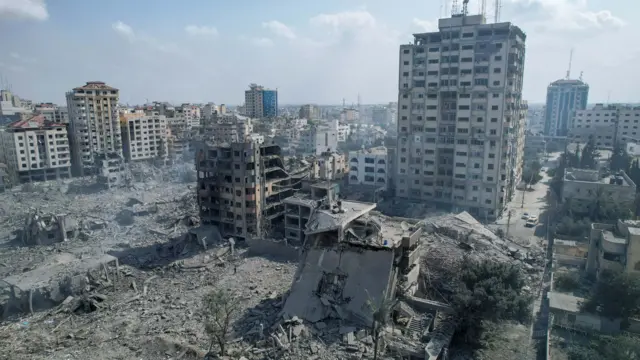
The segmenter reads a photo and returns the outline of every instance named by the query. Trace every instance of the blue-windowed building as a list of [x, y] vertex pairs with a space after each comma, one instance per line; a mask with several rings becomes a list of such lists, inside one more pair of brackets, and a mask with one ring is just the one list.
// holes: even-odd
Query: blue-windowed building
[[569, 129], [572, 117], [577, 110], [584, 110], [587, 106], [589, 87], [586, 83], [580, 80], [563, 79], [555, 81], [548, 86], [544, 122], [544, 134], [550, 136], [567, 136]]
[[274, 118], [278, 116], [278, 95], [277, 90], [262, 90], [263, 112], [263, 117], [270, 118]]
[[255, 84], [250, 84], [250, 89], [245, 91], [245, 115], [254, 118], [274, 118], [278, 116], [278, 95], [277, 90], [266, 89], [262, 86]]

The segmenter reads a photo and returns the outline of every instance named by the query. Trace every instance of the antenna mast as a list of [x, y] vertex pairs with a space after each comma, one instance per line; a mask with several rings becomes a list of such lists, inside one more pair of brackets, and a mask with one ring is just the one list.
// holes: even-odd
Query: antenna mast
[[495, 0], [494, 18], [494, 22], [497, 23], [499, 22], [500, 18], [500, 13], [502, 5], [501, 0]]
[[468, 6], [469, 0], [463, 0], [463, 2], [462, 15], [465, 16], [468, 14]]
[[458, 0], [453, 0], [451, 8], [451, 16], [457, 15], [458, 13]]
[[570, 56], [569, 63], [566, 75], [566, 79], [569, 80], [570, 78], [571, 68], [572, 64], [573, 52], [574, 52], [573, 47], [570, 52]]
[[479, 13], [482, 14], [483, 17], [486, 17], [486, 0], [481, 0], [480, 5]]

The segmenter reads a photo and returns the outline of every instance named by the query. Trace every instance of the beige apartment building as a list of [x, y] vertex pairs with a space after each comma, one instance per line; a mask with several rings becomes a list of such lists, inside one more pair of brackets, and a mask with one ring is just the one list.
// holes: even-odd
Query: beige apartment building
[[588, 206], [592, 205], [597, 196], [603, 196], [610, 199], [616, 203], [624, 205], [630, 208], [635, 200], [636, 189], [636, 185], [627, 174], [623, 171], [610, 175], [602, 176], [598, 170], [593, 170], [570, 168], [566, 168], [564, 177], [561, 198], [563, 203], [568, 203], [572, 211], [579, 213], [585, 213], [589, 211]]
[[166, 117], [155, 112], [145, 113], [141, 111], [135, 111], [132, 113], [121, 113], [120, 118], [122, 133], [124, 158], [128, 161], [132, 161], [167, 160], [169, 152], [168, 145], [168, 141], [167, 122]]
[[37, 115], [29, 118], [11, 123], [0, 134], [0, 161], [7, 165], [7, 174], [13, 184], [67, 178], [71, 177], [71, 162], [69, 142], [66, 125], [49, 121], [44, 115]]
[[586, 143], [592, 137], [597, 147], [603, 149], [613, 149], [616, 142], [640, 144], [640, 107], [636, 106], [617, 104], [607, 105], [601, 104], [597, 104], [590, 109], [577, 110], [573, 116], [569, 133], [569, 138], [574, 142]]
[[94, 170], [95, 154], [115, 153], [122, 157], [122, 137], [118, 112], [119, 90], [98, 81], [92, 81], [74, 89], [66, 94], [69, 113], [69, 133], [72, 157], [72, 170], [79, 175], [91, 174]]
[[527, 105], [522, 98], [526, 34], [511, 22], [487, 23], [483, 15], [466, 16], [461, 14], [438, 20], [439, 31], [414, 34], [414, 43], [400, 46], [399, 66], [398, 130], [396, 195], [400, 198], [433, 202], [439, 207], [456, 211], [465, 210], [484, 220], [494, 219], [499, 216], [512, 196], [521, 176], [524, 146], [524, 123]]

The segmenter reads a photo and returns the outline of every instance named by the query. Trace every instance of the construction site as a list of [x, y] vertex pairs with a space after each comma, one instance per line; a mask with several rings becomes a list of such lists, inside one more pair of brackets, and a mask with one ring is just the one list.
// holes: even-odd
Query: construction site
[[[376, 210], [376, 203], [343, 199], [336, 184], [309, 181], [302, 171], [291, 175], [284, 169], [277, 145], [236, 144], [199, 147], [196, 164], [182, 164], [167, 168], [140, 166], [128, 173], [126, 181], [103, 186], [101, 176], [27, 184], [0, 193], [0, 338], [0, 358], [15, 359], [373, 359], [472, 359], [470, 354], [449, 346], [459, 321], [450, 305], [432, 295], [434, 284], [449, 264], [467, 259], [487, 259], [519, 265], [533, 288], [539, 282], [544, 264], [542, 249], [500, 238], [467, 213], [438, 215], [418, 219], [397, 217]], [[225, 354], [216, 354], [203, 324], [202, 299], [215, 288], [233, 294], [239, 308], [233, 317]], [[513, 344], [515, 334], [523, 333], [521, 347], [528, 342], [528, 328], [516, 324], [505, 344]], [[380, 326], [379, 309], [388, 308], [389, 321]]]

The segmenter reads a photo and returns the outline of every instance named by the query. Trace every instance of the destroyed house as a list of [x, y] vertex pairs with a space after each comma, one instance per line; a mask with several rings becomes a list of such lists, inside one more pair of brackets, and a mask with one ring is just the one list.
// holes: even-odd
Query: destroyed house
[[198, 203], [201, 220], [204, 224], [216, 226], [223, 237], [232, 236], [243, 239], [250, 235], [260, 237], [274, 230], [284, 230], [284, 199], [293, 195], [293, 182], [291, 177], [285, 170], [278, 146], [270, 144], [258, 144], [254, 142], [238, 142], [234, 143], [213, 145], [205, 144], [199, 149], [196, 161], [196, 167], [198, 174]]
[[336, 201], [332, 203], [324, 200], [314, 209], [305, 227], [305, 246], [301, 257], [300, 264], [284, 307], [284, 312], [291, 316], [297, 316], [311, 322], [317, 322], [327, 318], [336, 318], [348, 320], [367, 326], [371, 325], [373, 311], [385, 301], [392, 301], [399, 290], [404, 293], [414, 294], [417, 284], [420, 229], [413, 229], [397, 223], [387, 224], [381, 216], [369, 213], [375, 208], [376, 204], [351, 201]]

